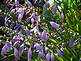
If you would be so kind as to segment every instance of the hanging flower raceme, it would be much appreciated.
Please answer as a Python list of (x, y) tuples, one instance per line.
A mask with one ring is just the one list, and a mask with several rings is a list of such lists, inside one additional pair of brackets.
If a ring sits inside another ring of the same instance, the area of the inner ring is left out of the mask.
[(31, 47), (28, 49), (27, 57), (28, 55), (28, 61), (30, 61), (32, 56), (32, 52)]
[(57, 10), (56, 8), (56, 4), (54, 4), (52, 8), (52, 13), (55, 14)]
[(51, 56), (49, 52), (46, 54), (46, 61), (50, 61)]
[(41, 34), (41, 37), (42, 41), (47, 41), (48, 39), (47, 35), (44, 30)]
[(54, 56), (52, 51), (51, 56), (51, 61), (54, 61)]
[(52, 21), (50, 23), (52, 27), (56, 28), (60, 27), (58, 26), (60, 25)]
[(46, 9), (50, 7), (48, 6), (50, 6), (48, 1), (44, 4), (43, 8)]

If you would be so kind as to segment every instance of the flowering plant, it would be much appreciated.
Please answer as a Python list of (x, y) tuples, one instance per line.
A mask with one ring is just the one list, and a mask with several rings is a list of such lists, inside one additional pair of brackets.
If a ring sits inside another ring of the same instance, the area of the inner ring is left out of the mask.
[(79, 61), (79, 60), (81, 61), (81, 48), (80, 50), (81, 44), (81, 27), (80, 14), (79, 9), (80, 1), (74, 0), (6, 0), (8, 1), (4, 1), (0, 2), (1, 3), (0, 10), (0, 52), (1, 52), (0, 56), (0, 60), (5, 61), (9, 60), (10, 61), (12, 58), (12, 61), (46, 61)]

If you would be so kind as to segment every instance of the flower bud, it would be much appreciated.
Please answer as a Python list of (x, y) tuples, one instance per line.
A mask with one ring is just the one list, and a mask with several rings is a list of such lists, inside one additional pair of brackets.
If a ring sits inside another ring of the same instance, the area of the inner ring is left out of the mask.
[(47, 35), (44, 30), (41, 35), (42, 42), (43, 41), (47, 41), (48, 39)]
[(62, 11), (61, 14), (61, 20), (64, 21), (64, 15)]
[(49, 2), (47, 1), (44, 5), (44, 9), (47, 9), (49, 6)]
[(22, 13), (21, 15), (20, 13), (18, 16), (18, 22), (21, 22), (23, 17)]
[(61, 56), (63, 55), (61, 51), (58, 49), (57, 48), (57, 53), (60, 57)]
[(56, 4), (54, 4), (52, 8), (52, 13), (55, 14), (57, 10), (56, 8)]
[(52, 27), (56, 28), (60, 27), (58, 26), (60, 25), (52, 21), (50, 23)]
[(28, 50), (28, 61), (30, 61), (32, 56), (32, 53), (31, 46)]
[(30, 34), (30, 30), (26, 27), (25, 31), (27, 36), (31, 35)]
[(78, 60), (81, 61), (81, 58)]
[(54, 61), (54, 56), (52, 51), (51, 56), (51, 61)]
[(23, 54), (24, 50), (24, 43), (20, 46), (19, 55), (20, 56)]
[(26, 4), (31, 7), (33, 7), (32, 3), (30, 1), (26, 0)]
[(49, 51), (46, 55), (46, 61), (50, 61), (50, 57), (51, 58)]
[(19, 58), (18, 51), (18, 49), (16, 48), (14, 48), (14, 56), (17, 60)]
[(73, 43), (71, 39), (70, 38), (69, 43), (69, 44), (71, 48)]
[(4, 55), (7, 51), (7, 47), (6, 44), (5, 44), (2, 49), (1, 51), (1, 55), (4, 56)]

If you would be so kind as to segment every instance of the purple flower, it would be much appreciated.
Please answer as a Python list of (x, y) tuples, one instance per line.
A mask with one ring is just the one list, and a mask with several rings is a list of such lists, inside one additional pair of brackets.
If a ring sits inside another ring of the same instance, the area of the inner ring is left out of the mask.
[(12, 47), (10, 43), (8, 41), (6, 44), (7, 49), (8, 53), (10, 51)]
[(44, 55), (43, 51), (39, 51), (38, 55), (38, 59), (42, 58), (43, 59), (44, 59)]
[(31, 19), (32, 24), (34, 27), (34, 23), (35, 21), (32, 17)]
[(18, 22), (21, 22), (23, 17), (22, 13), (21, 15), (20, 13), (18, 16)]
[(56, 4), (54, 4), (52, 8), (52, 13), (55, 14), (57, 10), (56, 8)]
[(17, 60), (19, 58), (18, 49), (16, 48), (14, 48), (14, 56)]
[(12, 8), (11, 13), (15, 13), (15, 11), (17, 10), (13, 9)]
[(34, 48), (39, 49), (40, 48), (40, 44), (36, 43), (34, 44)]
[(51, 56), (51, 61), (54, 61), (54, 56), (52, 51)]
[(47, 35), (44, 30), (41, 34), (41, 37), (42, 41), (47, 41), (48, 39)]
[(49, 51), (46, 55), (46, 61), (50, 61), (50, 57), (51, 58)]
[(1, 55), (4, 56), (4, 55), (7, 51), (7, 47), (6, 44), (5, 44), (2, 49), (1, 51)]
[(48, 50), (48, 47), (45, 47), (45, 51), (47, 54)]
[(69, 43), (70, 47), (72, 47), (72, 43), (73, 44), (71, 39), (70, 38)]
[(36, 17), (36, 13), (32, 13), (31, 17), (29, 17), (35, 19)]
[(30, 61), (32, 56), (32, 53), (31, 46), (28, 50), (28, 61)]
[(24, 42), (20, 47), (20, 48), (19, 52), (20, 50), (19, 55), (20, 57), (22, 55), (24, 51), (24, 46), (25, 48), (24, 44)]
[(31, 35), (30, 34), (30, 30), (26, 27), (25, 31), (27, 36)]
[(64, 20), (64, 14), (65, 13), (61, 12), (61, 18), (63, 22)]
[(30, 1), (26, 0), (26, 4), (31, 7), (33, 7), (32, 3)]
[(78, 60), (81, 61), (81, 58)]
[(16, 9), (16, 13), (19, 14), (25, 15), (24, 14), (24, 8), (14, 8)]
[(57, 53), (60, 57), (61, 56), (63, 55), (61, 51), (58, 49), (57, 48)]
[(15, 0), (15, 2), (18, 6), (19, 5), (19, 1), (17, 0)]
[(34, 4), (38, 3), (38, 0), (34, 0)]
[(38, 33), (39, 35), (39, 30), (38, 26), (35, 26), (31, 31), (31, 32)]
[(52, 21), (50, 23), (52, 27), (56, 28), (60, 27), (58, 26), (60, 25)]
[(19, 41), (16, 41), (13, 46), (17, 47), (19, 43)]
[(47, 9), (49, 6), (49, 2), (47, 1), (44, 5), (44, 9)]

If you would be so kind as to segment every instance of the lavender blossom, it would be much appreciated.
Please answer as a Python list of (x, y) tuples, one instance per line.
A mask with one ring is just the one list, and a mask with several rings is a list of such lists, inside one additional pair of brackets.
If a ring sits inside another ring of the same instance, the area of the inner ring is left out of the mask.
[(56, 8), (56, 4), (54, 4), (52, 8), (52, 13), (55, 14), (57, 10)]
[(51, 56), (51, 61), (54, 61), (54, 56), (52, 51)]
[(18, 49), (16, 48), (14, 48), (14, 56), (17, 60), (19, 58)]
[(81, 58), (78, 60), (81, 61)]
[(34, 48), (39, 49), (40, 48), (40, 44), (36, 43), (34, 44)]
[(19, 14), (25, 15), (24, 14), (24, 8), (16, 8), (16, 13)]
[(12, 47), (10, 43), (8, 43), (10, 42), (6, 43), (7, 51), (9, 52), (10, 51)]
[(19, 1), (17, 0), (15, 0), (15, 4), (19, 5)]
[(36, 17), (36, 13), (32, 13), (31, 18), (35, 19)]
[(42, 58), (43, 59), (44, 59), (44, 55), (43, 51), (39, 51), (38, 55), (38, 59)]
[(47, 41), (48, 39), (47, 35), (44, 30), (41, 35), (42, 42), (43, 41)]
[(70, 38), (69, 43), (70, 47), (72, 47), (72, 43), (73, 44), (71, 39)]
[(58, 26), (60, 25), (52, 21), (50, 23), (52, 27), (56, 28), (60, 27)]
[(50, 61), (50, 57), (51, 58), (49, 51), (46, 55), (46, 61)]
[(30, 30), (26, 27), (25, 31), (27, 36), (31, 35), (30, 34)]
[(18, 22), (21, 22), (23, 17), (22, 13), (21, 15), (20, 13), (18, 16)]
[(14, 13), (15, 13), (15, 11), (17, 10), (13, 9), (9, 12)]
[(38, 2), (38, 0), (34, 0), (34, 4), (37, 4)]
[(7, 47), (6, 44), (5, 44), (2, 49), (1, 51), (1, 55), (4, 56), (4, 55), (7, 51)]
[(24, 44), (24, 43), (20, 46), (19, 55), (20, 57), (22, 55), (24, 51), (24, 46), (25, 48)]
[(63, 56), (62, 52), (58, 49), (57, 50), (57, 54), (62, 57)]
[(26, 0), (26, 4), (30, 7), (33, 7), (32, 3), (30, 1)]
[(39, 35), (39, 30), (38, 26), (35, 26), (31, 31), (31, 32), (38, 33)]
[(49, 2), (47, 1), (44, 5), (44, 9), (47, 9), (49, 6)]
[(61, 18), (63, 22), (64, 20), (64, 14), (65, 13), (61, 12)]
[(28, 57), (28, 61), (30, 61), (32, 56), (32, 53), (31, 46), (28, 50), (28, 55), (27, 53)]
[(35, 21), (32, 17), (31, 19), (32, 24), (34, 27), (34, 23)]

